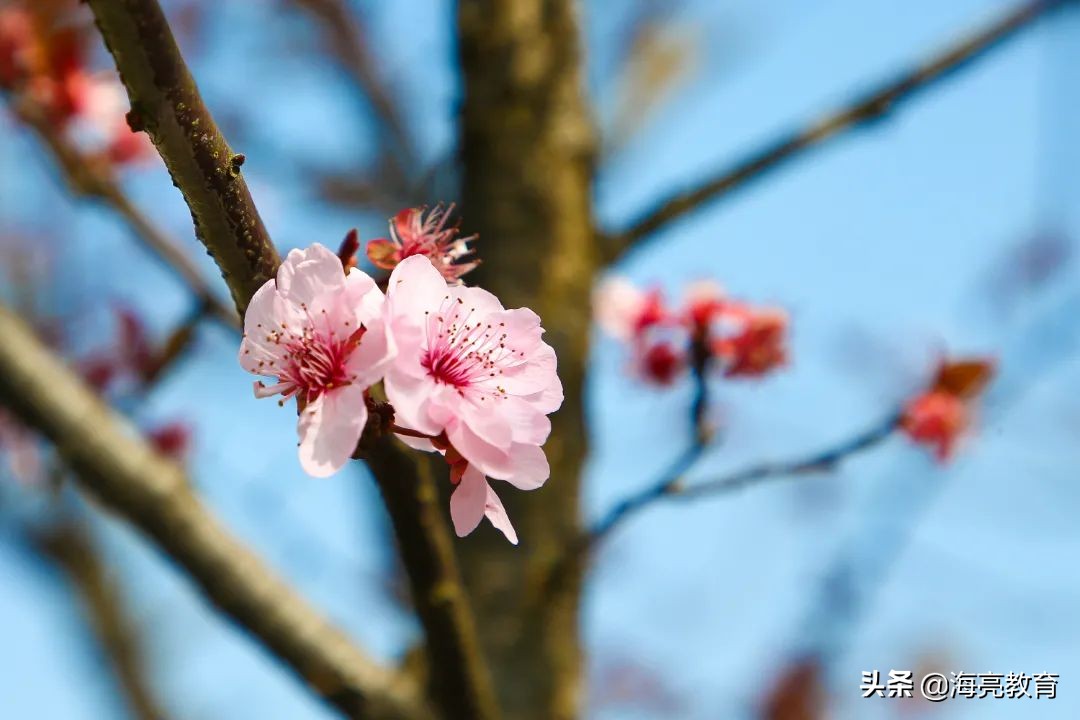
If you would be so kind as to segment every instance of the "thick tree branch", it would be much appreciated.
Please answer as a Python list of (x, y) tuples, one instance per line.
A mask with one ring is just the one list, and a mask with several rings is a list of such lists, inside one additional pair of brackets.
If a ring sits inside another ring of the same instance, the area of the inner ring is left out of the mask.
[(132, 108), (128, 120), (133, 129), (148, 131), (191, 211), (196, 233), (220, 268), (239, 312), (243, 313), (252, 294), (275, 273), (280, 259), (265, 229), (240, 170), (244, 157), (232, 152), (203, 102), (195, 83), (181, 55), (161, 8), (156, 0), (88, 0), (90, 6), (127, 89)]
[(1034, 23), (1041, 15), (1073, 0), (1028, 0), (985, 27), (946, 47), (915, 67), (857, 97), (808, 126), (757, 149), (697, 187), (681, 191), (659, 202), (624, 230), (604, 239), (603, 245), (608, 259), (614, 259), (640, 240), (688, 214), (779, 167), (788, 161), (841, 135), (846, 131), (864, 127), (884, 118), (903, 103), (972, 62)]
[(875, 426), (839, 444), (806, 456), (784, 461), (762, 462), (722, 476), (688, 485), (684, 484), (685, 475), (703, 454), (704, 449), (697, 443), (686, 453), (678, 458), (662, 478), (614, 506), (586, 535), (583, 544), (585, 550), (593, 547), (638, 512), (662, 500), (686, 500), (738, 490), (759, 482), (832, 469), (842, 461), (883, 441), (891, 435), (899, 423), (900, 414), (894, 414)]
[(45, 530), (33, 532), (31, 536), (34, 546), (64, 572), (80, 599), (87, 617), (121, 688), (132, 715), (140, 720), (166, 720), (167, 716), (146, 673), (146, 663), (138, 637), (122, 599), (87, 528), (75, 517), (65, 517)]
[(427, 635), (426, 650), (432, 696), (436, 699), (447, 720), (491, 720), (499, 716), (490, 673), (481, 653), (469, 600), (462, 587), (451, 537), (445, 518), (445, 509), (435, 484), (430, 464), (405, 455), (392, 439), (386, 438), (368, 455), (368, 463), (377, 481), (391, 518), (404, 566), (409, 577), (413, 601)]
[(109, 206), (121, 216), (140, 241), (158, 257), (166, 267), (185, 283), (198, 300), (206, 305), (210, 315), (231, 327), (239, 329), (239, 318), (234, 310), (217, 298), (197, 267), (167, 234), (134, 205), (118, 184), (106, 165), (97, 164), (78, 149), (37, 108), (14, 97), (11, 108), (15, 116), (35, 133), (50, 151), (65, 182), (75, 194), (99, 200)]
[[(275, 273), (280, 262), (238, 169), (243, 158), (232, 154), (205, 107), (157, 0), (88, 0), (130, 95), (133, 120), (150, 134), (190, 208), (198, 235), (216, 260), (242, 315), (252, 294)], [(463, 707), (488, 712), (490, 692), (479, 654), (467, 605), (460, 602), (443, 607), (423, 608), (424, 598), (438, 598), (456, 583), (457, 572), (444, 551), (450, 540), (444, 524), (432, 523), (430, 508), (392, 502), (393, 494), (386, 495), (407, 564), (422, 563), (413, 576), (431, 658), (445, 691), (435, 697), (444, 703), (448, 715)], [(419, 486), (418, 464), (400, 461), (375, 472), (384, 489), (394, 483)], [(421, 513), (417, 516), (397, 517), (408, 512)], [(466, 667), (452, 667), (464, 660)], [(426, 580), (436, 584), (420, 587)]]
[(155, 454), (76, 377), (57, 360), (8, 309), (0, 307), (0, 377), (0, 401), (24, 423), (51, 439), (84, 488), (147, 535), (192, 577), (209, 599), (280, 658), (317, 693), (349, 717), (427, 718), (412, 687), (365, 656), (246, 548), (226, 532), (190, 490), (181, 468)]

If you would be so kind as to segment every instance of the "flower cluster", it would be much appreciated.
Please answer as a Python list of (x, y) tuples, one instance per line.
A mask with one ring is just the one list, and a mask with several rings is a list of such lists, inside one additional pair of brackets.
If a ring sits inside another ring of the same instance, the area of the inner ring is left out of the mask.
[[(291, 251), (274, 278), (256, 292), (247, 310), (239, 361), (247, 371), (276, 380), (272, 385), (256, 382), (255, 395), (298, 399), (301, 465), (312, 476), (326, 476), (340, 469), (355, 451), (368, 421), (368, 389), (381, 381), (395, 415), (394, 431), (403, 442), (417, 449), (442, 453), (450, 467), (452, 520), (458, 536), (469, 534), (485, 516), (515, 544), (518, 538), (488, 478), (505, 481), (524, 491), (541, 487), (550, 471), (542, 447), (551, 429), (547, 415), (559, 408), (563, 399), (554, 350), (542, 340), (540, 318), (529, 309), (505, 309), (494, 295), (479, 288), (461, 286), (442, 257), (414, 251), (395, 259), (385, 295), (370, 277), (317, 243), (308, 249)], [(397, 215), (395, 225), (426, 233), (418, 209)], [(424, 247), (437, 255), (447, 247), (446, 236)], [(441, 228), (446, 216), (438, 215), (434, 225)], [(402, 242), (416, 235), (395, 234)]]
[(418, 255), (425, 255), (449, 284), (460, 284), (462, 276), (476, 267), (479, 261), (469, 259), (473, 252), (468, 243), (474, 240), (476, 236), (460, 237), (458, 226), (449, 224), (454, 205), (446, 206), (438, 205), (429, 211), (425, 208), (411, 208), (401, 211), (390, 220), (390, 239), (381, 238), (370, 241), (366, 249), (369, 260), (379, 269), (392, 270), (407, 258)]
[(992, 361), (981, 358), (947, 361), (940, 363), (934, 378), (927, 388), (909, 401), (905, 406), (901, 415), (900, 428), (913, 442), (923, 445), (931, 450), (939, 462), (946, 462), (951, 458), (959, 441), (972, 422), (972, 405), (982, 392), (993, 375), (994, 367)]
[(676, 380), (693, 364), (695, 356), (705, 359), (728, 377), (760, 377), (787, 363), (787, 316), (782, 311), (770, 308), (757, 308), (729, 298), (717, 284), (709, 282), (697, 282), (688, 287), (681, 307), (672, 308), (668, 306), (659, 290), (643, 291), (621, 278), (612, 278), (602, 282), (594, 295), (594, 305), (598, 323), (606, 332), (629, 345), (636, 373), (650, 382), (666, 385)]
[(127, 97), (114, 73), (92, 73), (87, 69), (83, 34), (73, 27), (51, 28), (48, 13), (30, 11), (19, 5), (0, 7), (0, 90), (10, 93), (24, 108), (78, 141), (96, 155), (116, 164), (130, 163), (154, 155), (147, 135), (133, 132), (126, 122)]

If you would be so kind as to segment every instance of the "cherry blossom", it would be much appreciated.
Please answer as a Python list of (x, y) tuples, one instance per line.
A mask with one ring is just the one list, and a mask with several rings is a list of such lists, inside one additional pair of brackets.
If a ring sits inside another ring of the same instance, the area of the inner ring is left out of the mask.
[(505, 481), (522, 490), (534, 490), (545, 483), (550, 471), (542, 446), (552, 428), (547, 415), (558, 408), (564, 398), (553, 349), (543, 341), (540, 318), (528, 308), (506, 310), (494, 295), (479, 288), (451, 285), (426, 256), (412, 256), (399, 263), (388, 280), (386, 311), (389, 330), (399, 350), (385, 377), (385, 392), (395, 411), (397, 423), (410, 431), (400, 439), (417, 449), (442, 451), (452, 469), (451, 480), (456, 486), (451, 499), (451, 515), (458, 536), (469, 534), (485, 516), (514, 543), (517, 539), (505, 511), (485, 477)]
[(787, 363), (787, 315), (778, 309), (755, 307), (729, 298), (719, 284), (708, 280), (691, 283), (685, 288), (682, 305), (669, 308), (659, 290), (642, 291), (624, 279), (616, 277), (602, 282), (593, 297), (597, 322), (607, 333), (629, 345), (633, 359), (631, 365), (637, 375), (649, 382), (660, 385), (669, 385), (690, 368), (692, 357), (704, 358), (707, 365), (717, 368), (728, 378), (760, 377)]
[(353, 267), (346, 276), (339, 256), (318, 243), (306, 250), (292, 250), (279, 268), (276, 279), (267, 281), (253, 296), (245, 316), (245, 330), (239, 356), (242, 367), (253, 374), (276, 378), (274, 385), (255, 382), (255, 396), (262, 398), (280, 394), (283, 401), (296, 396), (298, 407), (299, 458), (303, 469), (314, 477), (328, 476), (341, 468), (355, 450), (368, 418), (364, 391), (380, 379), (394, 354), (394, 344), (387, 334), (382, 319), (384, 297), (371, 278)]
[(924, 445), (931, 449), (939, 462), (946, 462), (952, 457), (960, 439), (972, 424), (972, 404), (976, 401), (992, 378), (995, 371), (995, 363), (989, 358), (946, 359), (939, 362), (933, 379), (928, 388), (910, 400), (905, 406), (901, 415), (900, 428), (913, 442)]
[(953, 454), (958, 438), (968, 426), (970, 421), (968, 409), (963, 401), (955, 395), (940, 391), (929, 391), (918, 396), (908, 403), (904, 409), (901, 422), (901, 428), (914, 442), (928, 446), (940, 462), (947, 461)]
[(737, 330), (728, 335), (715, 339), (712, 349), (715, 356), (723, 361), (724, 373), (727, 377), (759, 377), (785, 364), (788, 358), (786, 347), (787, 315), (780, 310), (767, 309), (763, 310), (745, 310), (738, 315)]
[(461, 238), (457, 226), (447, 226), (454, 206), (438, 205), (429, 211), (424, 208), (410, 208), (397, 213), (390, 221), (390, 239), (374, 239), (367, 244), (367, 254), (372, 263), (381, 269), (392, 270), (402, 261), (412, 256), (421, 255), (428, 257), (432, 264), (450, 284), (459, 284), (461, 277), (476, 267), (480, 262), (466, 259), (473, 253), (467, 244), (477, 236)]
[(611, 277), (601, 282), (594, 293), (593, 300), (597, 321), (601, 328), (617, 339), (624, 341), (639, 339), (649, 329), (668, 323), (673, 319), (664, 305), (662, 296), (658, 288), (648, 292), (642, 291), (622, 277)]

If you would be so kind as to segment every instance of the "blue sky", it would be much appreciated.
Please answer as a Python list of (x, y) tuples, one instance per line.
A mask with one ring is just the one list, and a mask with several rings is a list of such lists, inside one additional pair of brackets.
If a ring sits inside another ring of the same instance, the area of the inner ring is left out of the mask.
[[(986, 283), (1013, 247), (1048, 229), (1074, 238), (1080, 228), (1078, 14), (1064, 12), (933, 89), (872, 129), (860, 131), (669, 227), (618, 265), (616, 271), (676, 293), (689, 280), (713, 277), (745, 300), (783, 305), (792, 314), (792, 367), (760, 384), (717, 384), (725, 441), (693, 472), (699, 478), (761, 458), (789, 457), (849, 436), (888, 413), (939, 349), (999, 355), (1003, 375), (982, 411), (980, 430), (954, 464), (942, 470), (898, 438), (825, 476), (780, 482), (711, 501), (654, 508), (622, 528), (599, 559), (584, 605), (582, 632), (598, 658), (626, 657), (650, 669), (681, 699), (679, 718), (743, 717), (791, 654), (829, 642), (828, 676), (837, 718), (895, 718), (896, 705), (859, 699), (860, 670), (914, 668), (927, 653), (944, 657), (942, 670), (1061, 673), (1055, 701), (954, 701), (933, 708), (946, 718), (1072, 718), (1080, 709), (1069, 679), (1080, 676), (1080, 579), (1068, 566), (1079, 545), (1076, 433), (1080, 432), (1077, 269), (1066, 264), (1049, 282), (997, 312)], [(615, 228), (655, 198), (701, 177), (898, 70), (1011, 3), (976, 0), (686, 1), (670, 20), (697, 62), (630, 141), (604, 165), (597, 184), (598, 216)], [(417, 632), (394, 607), (378, 496), (358, 469), (319, 482), (304, 476), (295, 460), (293, 419), (273, 403), (253, 401), (231, 337), (207, 326), (194, 355), (137, 412), (147, 418), (181, 415), (198, 420), (192, 474), (204, 496), (231, 528), (376, 655), (393, 659)], [(383, 232), (382, 220), (325, 206), (306, 182), (305, 164), (340, 165), (373, 157), (369, 129), (343, 79), (299, 50), (315, 38), (274, 4), (230, 0), (216, 4), (191, 62), (209, 105), (235, 132), (255, 198), (279, 247), (335, 242), (354, 224), (366, 238)], [(211, 612), (186, 580), (122, 525), (103, 521), (98, 529), (150, 641), (157, 683), (178, 718), (331, 718), (273, 659)], [(112, 296), (136, 303), (163, 333), (189, 309), (182, 289), (134, 244), (110, 213), (65, 197), (32, 140), (4, 123), (0, 139), (0, 228), (52, 237), (65, 260), (56, 269), (61, 310)], [(11, 715), (81, 720), (117, 715), (111, 690), (63, 588), (0, 526), (0, 695)], [(597, 334), (589, 394), (595, 449), (587, 470), (584, 506), (591, 517), (658, 475), (687, 441), (688, 387), (648, 390), (626, 375), (623, 349)], [(458, 88), (447, 2), (365, 4), (383, 71), (401, 93), (424, 159), (436, 159), (451, 150)], [(609, 104), (614, 37), (631, 5), (593, 0), (584, 7), (590, 91)], [(189, 247), (212, 279), (215, 270), (193, 240), (185, 207), (159, 167), (129, 175), (129, 191)], [(862, 613), (853, 619), (819, 610), (822, 579), (846, 566)], [(89, 346), (103, 323), (93, 310), (77, 334)], [(605, 719), (651, 716), (613, 706), (596, 715)]]

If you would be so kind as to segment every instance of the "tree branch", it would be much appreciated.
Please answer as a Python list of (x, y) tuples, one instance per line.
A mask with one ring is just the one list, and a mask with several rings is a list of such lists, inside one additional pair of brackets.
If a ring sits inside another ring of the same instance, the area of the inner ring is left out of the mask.
[(132, 715), (140, 720), (166, 720), (167, 716), (146, 674), (146, 664), (136, 631), (131, 622), (118, 589), (111, 579), (92, 537), (83, 523), (72, 517), (65, 517), (46, 530), (31, 532), (31, 539), (36, 549), (61, 569), (77, 592), (89, 621), (120, 685)]
[(673, 222), (795, 158), (840, 136), (846, 131), (864, 127), (884, 118), (903, 103), (989, 52), (1030, 25), (1044, 14), (1073, 0), (1028, 0), (985, 27), (948, 46), (908, 71), (856, 98), (804, 128), (776, 140), (753, 152), (697, 187), (681, 191), (661, 201), (622, 231), (605, 238), (602, 244), (609, 260), (615, 259), (637, 242)]
[(586, 535), (583, 544), (585, 549), (591, 549), (635, 514), (659, 501), (667, 499), (684, 500), (715, 495), (737, 490), (758, 482), (831, 469), (849, 457), (877, 445), (892, 434), (900, 420), (899, 414), (893, 414), (884, 421), (840, 444), (806, 456), (784, 461), (759, 463), (735, 472), (690, 485), (684, 485), (684, 476), (703, 454), (704, 449), (696, 444), (676, 461), (661, 479), (615, 505)]
[[(201, 99), (157, 0), (88, 0), (130, 95), (133, 119), (148, 130), (191, 210), (197, 233), (218, 264), (242, 315), (253, 292), (273, 276), (280, 262), (238, 169), (243, 158), (232, 154)], [(461, 602), (440, 605), (439, 597), (462, 592), (457, 585), (457, 571), (445, 548), (451, 543), (445, 525), (433, 521), (431, 507), (402, 501), (384, 489), (394, 485), (421, 487), (418, 463), (402, 460), (379, 468), (376, 474), (387, 500), (407, 565), (420, 564), (411, 574), (430, 653), (443, 691), (435, 697), (446, 705), (445, 711), (461, 717), (459, 707), (475, 709), (480, 718), (493, 717), (490, 695), (467, 605)]]
[(471, 606), (462, 586), (444, 508), (433, 477), (430, 463), (410, 458), (388, 437), (368, 455), (368, 462), (379, 486), (393, 524), (404, 566), (409, 576), (413, 601), (425, 630), (431, 693), (442, 709), (447, 720), (491, 720), (499, 716), (492, 680), (479, 646)]
[(154, 453), (73, 374), (60, 363), (7, 308), (0, 307), (0, 377), (0, 401), (25, 423), (51, 440), (86, 490), (137, 527), (183, 568), (216, 606), (263, 643), (328, 702), (350, 717), (410, 718), (427, 717), (413, 687), (360, 652), (244, 546), (226, 532), (190, 490), (181, 469)]
[(232, 328), (239, 329), (239, 318), (234, 310), (219, 300), (196, 266), (169, 236), (140, 211), (122, 190), (106, 166), (96, 164), (68, 141), (58, 129), (32, 105), (13, 97), (10, 105), (14, 115), (34, 132), (51, 153), (64, 180), (73, 193), (98, 200), (109, 206), (123, 218), (138, 239), (160, 259), (165, 267), (172, 271), (208, 309), (210, 315)]
[(390, 159), (394, 160), (395, 170), (404, 177), (415, 156), (408, 129), (394, 99), (380, 78), (369, 50), (364, 31), (355, 13), (344, 0), (291, 0), (295, 5), (307, 11), (320, 25), (328, 47), (335, 59), (348, 74), (355, 86), (371, 105), (377, 120), (394, 145), (394, 151), (389, 154)]
[(157, 0), (88, 0), (108, 49), (112, 54), (131, 101), (129, 123), (134, 130), (147, 130), (191, 211), (196, 233), (219, 266), (241, 316), (254, 292), (267, 280), (272, 278), (280, 261), (239, 170), (245, 157), (233, 153), (215, 124), (182, 57)]

